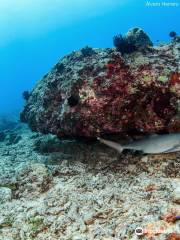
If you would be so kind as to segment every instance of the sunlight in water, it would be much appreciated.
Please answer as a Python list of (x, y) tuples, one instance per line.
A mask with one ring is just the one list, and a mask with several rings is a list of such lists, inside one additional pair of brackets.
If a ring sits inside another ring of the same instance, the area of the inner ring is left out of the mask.
[(58, 28), (66, 26), (77, 21), (81, 21), (81, 20), (104, 14), (106, 12), (120, 5), (126, 1), (110, 0), (98, 0), (94, 1), (84, 0), (72, 0), (68, 1), (62, 0), (24, 0), (0, 0), (0, 33), (1, 31), (0, 46), (5, 45), (15, 39), (22, 36), (30, 36), (44, 33), (52, 30)]

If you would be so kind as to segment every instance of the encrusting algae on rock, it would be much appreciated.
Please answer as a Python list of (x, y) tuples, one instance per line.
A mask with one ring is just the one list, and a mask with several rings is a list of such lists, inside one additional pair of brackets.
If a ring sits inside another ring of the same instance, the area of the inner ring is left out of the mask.
[(142, 30), (135, 29), (136, 31), (131, 30), (124, 38), (135, 39), (136, 49), (122, 55), (118, 49), (111, 48), (103, 49), (92, 49), (89, 47), (84, 50), (73, 52), (65, 57), (40, 81), (32, 91), (21, 115), (21, 120), (28, 123), (32, 130), (44, 133), (51, 133), (61, 137), (75, 138), (78, 137), (95, 137), (108, 134), (115, 134), (125, 132), (137, 131), (145, 133), (164, 132), (180, 132), (180, 79), (179, 68), (180, 64), (179, 51), (179, 42), (177, 37), (172, 42), (161, 47), (154, 47), (147, 41), (143, 46), (136, 44), (142, 39), (140, 34), (146, 35)]

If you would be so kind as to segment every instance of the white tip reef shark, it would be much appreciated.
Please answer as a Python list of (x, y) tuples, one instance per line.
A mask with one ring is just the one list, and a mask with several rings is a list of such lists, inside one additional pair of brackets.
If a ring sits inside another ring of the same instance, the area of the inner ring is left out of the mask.
[(151, 135), (142, 139), (138, 140), (135, 140), (126, 144), (120, 144), (112, 141), (106, 140), (102, 138), (97, 138), (100, 142), (110, 147), (115, 149), (119, 152), (121, 153), (123, 150), (127, 150), (138, 151), (145, 154), (155, 154), (170, 153), (180, 151), (180, 133), (172, 133), (174, 134), (155, 135)]

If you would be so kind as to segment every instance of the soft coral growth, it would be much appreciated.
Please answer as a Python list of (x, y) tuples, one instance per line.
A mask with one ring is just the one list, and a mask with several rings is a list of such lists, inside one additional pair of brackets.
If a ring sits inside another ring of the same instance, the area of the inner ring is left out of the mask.
[(127, 39), (120, 34), (115, 36), (114, 35), (113, 42), (113, 43), (117, 50), (123, 54), (128, 53), (130, 53), (136, 50), (136, 48), (134, 44), (128, 41), (127, 40)]

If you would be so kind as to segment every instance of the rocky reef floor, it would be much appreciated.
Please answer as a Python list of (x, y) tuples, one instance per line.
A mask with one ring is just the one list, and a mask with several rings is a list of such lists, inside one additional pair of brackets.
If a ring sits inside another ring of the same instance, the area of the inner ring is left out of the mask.
[(31, 132), (26, 126), (21, 125), (15, 130), (9, 131), (0, 145), (0, 240), (46, 240), (54, 240), (58, 239), (65, 240), (84, 240), (139, 239), (135, 231), (143, 231), (142, 239), (179, 239), (180, 225), (178, 218), (180, 214), (180, 153), (164, 155), (144, 156), (121, 155), (109, 148), (98, 143), (85, 143), (74, 141), (61, 141), (51, 135), (43, 135)]

